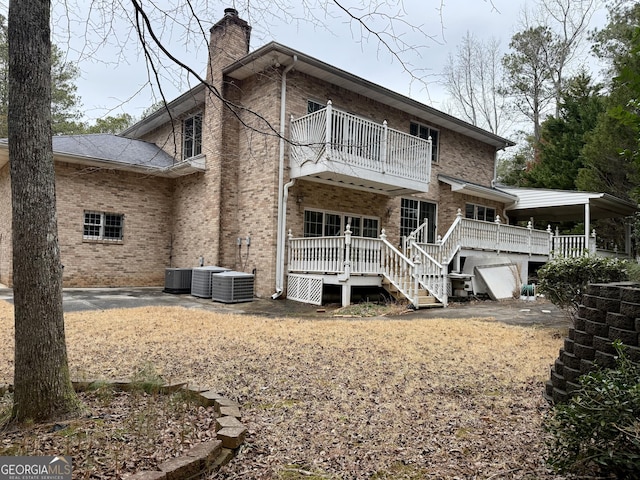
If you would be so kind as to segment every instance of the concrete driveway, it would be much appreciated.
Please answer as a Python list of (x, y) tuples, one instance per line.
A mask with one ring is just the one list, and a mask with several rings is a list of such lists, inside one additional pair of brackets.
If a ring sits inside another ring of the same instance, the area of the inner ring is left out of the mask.
[[(164, 293), (161, 287), (106, 288), (63, 289), (63, 307), (65, 312), (70, 312), (153, 306), (179, 306), (227, 313), (248, 314), (275, 318), (280, 317), (298, 317), (308, 319), (332, 319), (334, 311), (340, 306), (334, 304), (320, 307), (283, 299), (259, 299), (249, 302), (226, 304), (192, 296), (187, 294), (174, 294)], [(410, 320), (434, 318), (491, 318), (510, 325), (535, 326), (553, 328), (568, 328), (572, 323), (564, 313), (546, 300), (539, 298), (535, 301), (509, 300), (500, 302), (487, 300), (474, 300), (458, 303), (453, 301), (447, 309), (439, 308), (423, 309), (390, 318)], [(0, 288), (0, 300), (13, 301), (13, 291), (8, 288)]]

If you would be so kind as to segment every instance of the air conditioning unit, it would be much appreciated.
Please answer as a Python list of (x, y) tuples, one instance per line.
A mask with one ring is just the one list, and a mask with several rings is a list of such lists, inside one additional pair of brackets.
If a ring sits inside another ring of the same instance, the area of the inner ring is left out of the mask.
[(204, 266), (202, 267), (197, 267), (193, 268), (191, 287), (191, 295), (204, 298), (212, 298), (211, 281), (211, 275), (227, 271), (230, 269), (217, 266)]
[(227, 271), (212, 275), (211, 279), (212, 285), (212, 300), (225, 303), (249, 302), (253, 300), (254, 288), (254, 275), (242, 272), (232, 271)]
[(165, 268), (165, 284), (163, 292), (175, 294), (190, 293), (192, 280), (192, 268)]

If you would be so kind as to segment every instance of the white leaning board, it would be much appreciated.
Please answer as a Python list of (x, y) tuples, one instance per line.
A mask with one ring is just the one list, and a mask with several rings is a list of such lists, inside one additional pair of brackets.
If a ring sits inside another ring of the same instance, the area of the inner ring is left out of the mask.
[(475, 267), (476, 274), (480, 277), (487, 287), (487, 292), (491, 299), (496, 300), (500, 300), (514, 298), (514, 292), (519, 299), (521, 286), (520, 277), (517, 267), (513, 264), (501, 265), (479, 266)]

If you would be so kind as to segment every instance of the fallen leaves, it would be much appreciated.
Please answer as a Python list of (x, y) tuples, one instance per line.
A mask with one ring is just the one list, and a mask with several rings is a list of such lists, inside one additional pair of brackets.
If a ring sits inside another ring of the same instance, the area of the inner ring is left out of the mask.
[[(243, 421), (250, 431), (240, 453), (216, 478), (273, 479), (310, 478), (301, 472), (309, 472), (319, 478), (353, 479), (422, 478), (533, 478), (546, 479), (557, 478), (545, 468), (541, 416), (546, 408), (542, 396), (544, 382), (563, 340), (552, 330), (508, 326), (479, 319), (350, 319), (330, 320), (272, 319), (177, 308), (150, 308), (78, 313), (65, 316), (71, 371), (87, 378), (129, 378), (142, 364), (151, 363), (166, 381), (181, 381), (210, 386), (242, 404)], [(12, 380), (12, 329), (9, 308), (0, 304), (0, 382)]]

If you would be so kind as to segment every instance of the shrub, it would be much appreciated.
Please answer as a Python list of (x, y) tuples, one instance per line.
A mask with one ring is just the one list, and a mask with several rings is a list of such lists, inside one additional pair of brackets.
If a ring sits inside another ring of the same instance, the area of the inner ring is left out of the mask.
[(623, 281), (628, 280), (627, 262), (623, 260), (591, 256), (582, 256), (574, 258), (564, 257), (557, 258), (546, 264), (538, 270), (539, 290), (553, 303), (559, 307), (574, 312), (579, 304), (586, 287), (590, 283), (605, 283)]
[(548, 463), (560, 473), (593, 474), (595, 469), (600, 474), (605, 476), (614, 475), (618, 478), (635, 478), (640, 470), (640, 366), (631, 362), (623, 350), (622, 344), (618, 341), (614, 343), (618, 354), (617, 366), (613, 369), (599, 369), (580, 377), (580, 387), (572, 393), (572, 397), (567, 403), (556, 405), (545, 422), (545, 428), (550, 433)]

